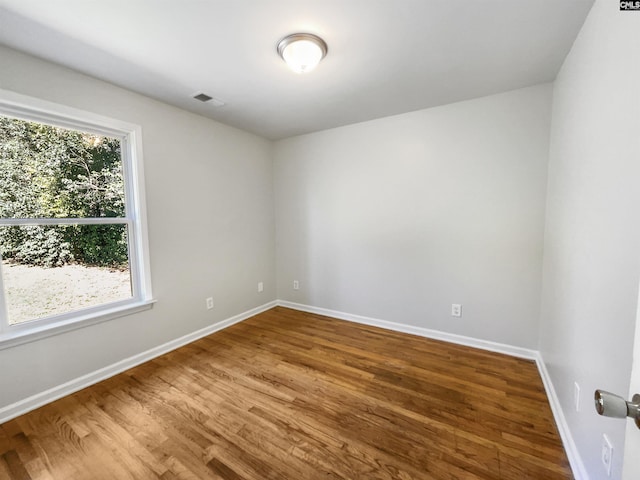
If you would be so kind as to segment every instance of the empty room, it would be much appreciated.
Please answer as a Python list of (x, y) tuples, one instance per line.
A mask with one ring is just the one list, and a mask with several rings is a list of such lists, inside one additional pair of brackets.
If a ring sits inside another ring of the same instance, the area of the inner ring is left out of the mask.
[(640, 479), (640, 128), (640, 1), (604, 0), (324, 0), (0, 0), (0, 480), (162, 479), (635, 480)]

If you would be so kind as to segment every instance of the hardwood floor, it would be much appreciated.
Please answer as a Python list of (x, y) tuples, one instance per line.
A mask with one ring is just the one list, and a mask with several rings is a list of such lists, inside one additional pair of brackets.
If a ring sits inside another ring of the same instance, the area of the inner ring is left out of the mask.
[(548, 480), (573, 478), (534, 362), (360, 325), (278, 307), (6, 423), (0, 426), (0, 479), (249, 479), (253, 480), (276, 479), (462, 479)]

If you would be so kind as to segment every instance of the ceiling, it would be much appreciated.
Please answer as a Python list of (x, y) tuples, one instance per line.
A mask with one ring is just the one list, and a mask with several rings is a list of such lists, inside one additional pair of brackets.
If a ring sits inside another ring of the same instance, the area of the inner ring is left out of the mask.
[[(0, 0), (0, 43), (80, 71), (168, 103), (274, 140), (301, 134), (553, 81), (594, 0), (347, 0)], [(315, 71), (302, 75), (291, 72), (275, 52), (279, 39), (295, 32), (309, 32), (319, 35), (328, 43), (329, 53)], [(192, 96), (201, 91), (226, 103), (220, 107), (195, 101)]]

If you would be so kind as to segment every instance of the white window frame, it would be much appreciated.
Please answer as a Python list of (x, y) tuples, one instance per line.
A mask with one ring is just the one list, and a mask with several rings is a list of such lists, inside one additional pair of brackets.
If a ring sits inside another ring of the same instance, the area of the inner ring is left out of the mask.
[(129, 257), (132, 291), (132, 298), (11, 325), (9, 325), (2, 272), (2, 265), (0, 261), (0, 349), (14, 346), (151, 308), (154, 301), (152, 297), (144, 184), (141, 126), (136, 125), (77, 109), (0, 89), (0, 115), (117, 138), (121, 141), (121, 152), (125, 190), (125, 217), (94, 219), (73, 218), (61, 219), (0, 219), (0, 226), (18, 225), (101, 224), (126, 224), (128, 228)]

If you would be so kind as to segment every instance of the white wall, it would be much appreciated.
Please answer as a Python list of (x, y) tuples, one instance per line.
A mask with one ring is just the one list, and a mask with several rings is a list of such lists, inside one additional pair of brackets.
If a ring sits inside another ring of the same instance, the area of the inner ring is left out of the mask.
[[(547, 84), (497, 95), (391, 117), (279, 141), (274, 152), (276, 213), (278, 297), (284, 300), (528, 348), (537, 347), (547, 159), (550, 122), (551, 85)], [(463, 317), (457, 320), (449, 315), (451, 303), (463, 304)], [(294, 278), (300, 281), (300, 291), (291, 289)]]
[[(607, 478), (600, 462), (600, 446), (603, 432), (610, 437), (614, 446), (614, 465), (612, 478), (620, 478), (625, 422), (598, 417), (593, 407), (593, 392), (598, 387), (626, 396), (629, 384), (640, 267), (640, 82), (640, 20), (637, 12), (618, 12), (618, 2), (599, 0), (595, 4), (560, 72), (554, 85), (544, 260), (543, 290), (540, 332), (540, 348), (578, 449), (592, 480)], [(573, 404), (574, 380), (581, 384), (581, 411), (576, 414)]]
[[(141, 125), (143, 135), (151, 267), (154, 295), (158, 301), (151, 310), (9, 349), (0, 350), (0, 408), (47, 389), (275, 299), (275, 259), (271, 143), (258, 137), (158, 102), (52, 64), (0, 47), (0, 88), (75, 107)], [(207, 312), (204, 300), (209, 295), (215, 296), (216, 308)], [(257, 281), (265, 282), (265, 292), (257, 294)]]

